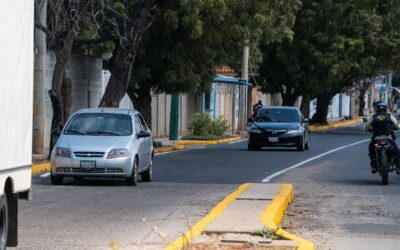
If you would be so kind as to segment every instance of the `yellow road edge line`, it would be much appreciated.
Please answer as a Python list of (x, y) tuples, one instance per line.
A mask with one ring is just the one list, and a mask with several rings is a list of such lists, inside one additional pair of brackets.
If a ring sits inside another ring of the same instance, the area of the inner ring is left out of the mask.
[(154, 153), (160, 153), (172, 151), (177, 150), (181, 150), (185, 149), (185, 146), (183, 145), (177, 145), (173, 146), (165, 146), (157, 148), (154, 148)]
[(317, 126), (313, 126), (315, 125), (310, 126), (310, 131), (314, 132), (318, 131), (322, 131), (334, 128), (345, 127), (345, 126), (349, 126), (361, 123), (361, 119), (356, 119), (354, 120), (353, 120), (342, 122), (335, 123), (327, 125)]
[(179, 141), (175, 144), (178, 145), (213, 145), (217, 144), (230, 142), (240, 140), (241, 138), (240, 136), (236, 136), (230, 138), (217, 140), (205, 141), (196, 141), (198, 140), (190, 141)]
[(280, 224), (289, 205), (294, 199), (294, 190), (293, 185), (289, 184), (283, 184), (279, 192), (275, 196), (272, 201), (265, 209), (261, 215), (260, 218), (261, 223), (271, 230), (275, 231), (275, 234), (283, 238), (290, 240), (296, 241), (298, 245), (296, 250), (314, 250), (315, 248), (314, 243), (303, 239), (287, 232), (280, 227)]
[(205, 216), (201, 219), (190, 229), (184, 234), (179, 237), (167, 246), (164, 250), (179, 250), (183, 249), (188, 246), (191, 240), (200, 235), (209, 224), (213, 221), (220, 215), (221, 215), (225, 208), (250, 186), (250, 183), (245, 183), (238, 187), (238, 189), (226, 197), (220, 202)]
[(41, 164), (33, 165), (32, 168), (32, 174), (36, 174), (42, 172), (50, 171), (51, 168), (51, 164), (49, 163), (43, 163), (45, 164)]

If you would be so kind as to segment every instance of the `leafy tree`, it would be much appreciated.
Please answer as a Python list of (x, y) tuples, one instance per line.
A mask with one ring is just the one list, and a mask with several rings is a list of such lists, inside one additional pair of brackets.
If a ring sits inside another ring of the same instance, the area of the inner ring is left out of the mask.
[(253, 65), (257, 65), (260, 55), (258, 48), (259, 40), (266, 40), (273, 41), (292, 36), (291, 27), (294, 21), (294, 12), (299, 6), (300, 2), (296, 0), (286, 1), (245, 1), (233, 0), (217, 1), (213, 0), (189, 2), (190, 1), (167, 1), (159, 7), (160, 15), (145, 36), (143, 45), (139, 51), (137, 61), (133, 71), (133, 78), (128, 89), (128, 94), (136, 107), (144, 116), (147, 122), (151, 125), (151, 91), (173, 93), (208, 91), (214, 74), (214, 68), (219, 65), (228, 65), (234, 68), (240, 68), (241, 52), (245, 42), (249, 41), (252, 51)]

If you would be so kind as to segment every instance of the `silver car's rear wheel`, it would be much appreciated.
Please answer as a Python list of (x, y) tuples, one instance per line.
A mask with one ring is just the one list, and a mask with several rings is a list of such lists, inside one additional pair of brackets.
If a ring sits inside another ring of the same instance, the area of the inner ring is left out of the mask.
[(126, 184), (129, 186), (136, 186), (138, 182), (138, 162), (137, 158), (136, 158), (133, 165), (132, 172), (130, 177), (126, 178)]
[(8, 207), (6, 195), (2, 195), (0, 199), (0, 248), (1, 250), (6, 249), (8, 234)]

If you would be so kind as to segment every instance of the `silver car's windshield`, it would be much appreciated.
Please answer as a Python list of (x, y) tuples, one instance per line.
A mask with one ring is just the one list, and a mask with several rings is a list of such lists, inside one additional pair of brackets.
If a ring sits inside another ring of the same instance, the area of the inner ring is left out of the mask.
[(132, 134), (132, 123), (131, 116), (126, 114), (120, 114), (98, 113), (85, 113), (83, 114), (78, 114), (73, 117), (67, 125), (64, 131), (64, 135), (79, 135), (102, 136), (128, 136)]
[(278, 122), (289, 123), (299, 123), (300, 121), (300, 117), (297, 111), (296, 110), (288, 109), (262, 109), (264, 110), (259, 110), (256, 117), (256, 122), (275, 122), (280, 123)]

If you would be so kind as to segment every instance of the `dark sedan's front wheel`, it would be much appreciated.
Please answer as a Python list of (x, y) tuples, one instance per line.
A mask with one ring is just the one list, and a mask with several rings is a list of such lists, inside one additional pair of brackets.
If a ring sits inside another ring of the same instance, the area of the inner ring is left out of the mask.
[(298, 145), (297, 146), (297, 151), (304, 151), (306, 146), (305, 145), (304, 137), (301, 137), (301, 139)]
[(251, 144), (248, 144), (248, 150), (250, 151), (259, 150), (262, 148), (260, 146), (256, 146)]

